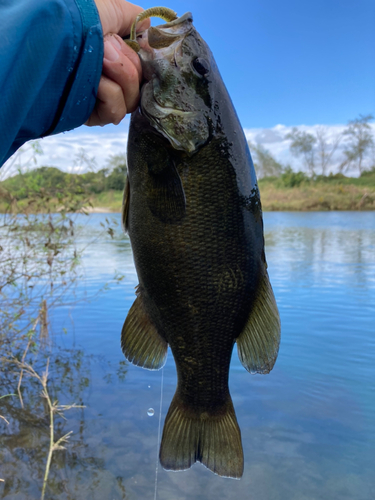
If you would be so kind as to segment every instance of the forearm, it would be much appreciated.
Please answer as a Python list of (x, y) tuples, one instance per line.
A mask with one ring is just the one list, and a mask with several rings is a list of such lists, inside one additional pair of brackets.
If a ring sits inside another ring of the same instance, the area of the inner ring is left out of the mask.
[(2, 100), (0, 107), (0, 166), (19, 147), (28, 140), (78, 127), (87, 120), (95, 104), (96, 92), (101, 74), (103, 57), (103, 38), (100, 20), (93, 0), (3, 0), (0, 5), (0, 85)]

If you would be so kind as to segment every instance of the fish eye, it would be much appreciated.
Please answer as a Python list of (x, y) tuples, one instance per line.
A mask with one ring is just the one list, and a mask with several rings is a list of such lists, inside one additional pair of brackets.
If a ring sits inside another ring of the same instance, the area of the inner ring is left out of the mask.
[(209, 64), (205, 59), (197, 57), (197, 58), (192, 61), (192, 64), (197, 73), (203, 76), (209, 73)]

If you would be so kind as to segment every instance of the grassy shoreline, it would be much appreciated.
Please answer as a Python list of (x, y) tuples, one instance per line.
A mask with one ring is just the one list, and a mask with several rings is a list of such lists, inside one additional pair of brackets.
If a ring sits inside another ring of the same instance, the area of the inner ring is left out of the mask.
[[(13, 206), (17, 213), (57, 212), (64, 206), (65, 211), (81, 211), (82, 205), (88, 213), (121, 212), (123, 193), (121, 188), (124, 183), (125, 176), (122, 172), (118, 172), (120, 185), (113, 190), (106, 183), (110, 178), (93, 174), (87, 179), (88, 174), (77, 175), (64, 174), (56, 169), (48, 168), (41, 168), (39, 178), (34, 175), (16, 176), (0, 184), (0, 214), (9, 211), (9, 206)], [(340, 174), (327, 176), (319, 176), (313, 179), (308, 178), (304, 173), (288, 171), (278, 177), (269, 177), (258, 180), (263, 211), (348, 211), (375, 210), (375, 169), (357, 178), (346, 177)], [(57, 182), (56, 178), (47, 179), (53, 175), (64, 176)]]
[[(297, 187), (279, 187), (272, 182), (259, 180), (259, 186), (263, 211), (328, 211), (332, 210), (345, 211), (375, 210), (375, 187), (363, 186), (358, 186), (351, 184), (346, 184), (331, 185), (322, 182), (318, 182), (307, 184), (303, 184)], [(116, 191), (107, 191), (94, 196), (90, 197), (90, 201), (93, 207), (89, 212), (121, 212), (122, 200), (122, 192)]]
[[(272, 185), (262, 185), (261, 181), (259, 186), (263, 211), (328, 211), (332, 210), (343, 211), (348, 211), (375, 210), (375, 188), (360, 188), (356, 186), (339, 186), (334, 189), (330, 186), (321, 186), (317, 185), (309, 186), (303, 186), (296, 188), (278, 188)], [(90, 212), (121, 212), (122, 200), (122, 193), (111, 191), (90, 198), (93, 208), (88, 210)]]
[(375, 210), (375, 187), (366, 186), (362, 187), (351, 184), (346, 185), (342, 184), (332, 186), (324, 183), (316, 183), (309, 185), (302, 185), (298, 187), (280, 189), (271, 184), (261, 182), (259, 183), (262, 205), (264, 211), (348, 211)]

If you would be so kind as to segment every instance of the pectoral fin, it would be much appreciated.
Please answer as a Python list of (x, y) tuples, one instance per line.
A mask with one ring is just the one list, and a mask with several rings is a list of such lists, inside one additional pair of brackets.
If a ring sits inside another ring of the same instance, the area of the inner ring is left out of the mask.
[(122, 211), (122, 227), (125, 234), (128, 230), (128, 216), (130, 200), (130, 187), (129, 178), (127, 177), (123, 196)]
[(143, 152), (146, 163), (148, 172), (147, 183), (145, 190), (147, 197), (147, 202), (152, 214), (163, 222), (175, 223), (182, 219), (185, 215), (186, 207), (185, 195), (181, 179), (169, 150), (164, 145), (160, 138), (150, 135), (146, 138), (152, 146)]
[(158, 332), (155, 326), (151, 321), (147, 313), (144, 308), (142, 295), (138, 292), (137, 297), (129, 311), (122, 330), (121, 341), (121, 347), (126, 358), (133, 364), (152, 370), (157, 370), (163, 367), (166, 361), (168, 344)]
[(239, 359), (245, 368), (252, 373), (269, 373), (272, 369), (274, 365), (278, 354), (280, 339), (280, 320), (278, 310), (272, 288), (266, 271), (260, 281), (256, 299), (245, 327), (240, 336), (236, 339)]
[(163, 222), (175, 223), (179, 221), (185, 216), (186, 210), (186, 204), (185, 195), (181, 179), (174, 165), (171, 165), (161, 171), (154, 173), (152, 170), (149, 174), (149, 180), (147, 188), (147, 199), (148, 205), (152, 214)]

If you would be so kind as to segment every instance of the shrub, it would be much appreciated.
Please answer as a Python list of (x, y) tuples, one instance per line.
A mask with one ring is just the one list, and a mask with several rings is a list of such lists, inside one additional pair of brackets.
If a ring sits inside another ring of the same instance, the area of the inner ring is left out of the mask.
[(295, 172), (290, 168), (292, 167), (287, 167), (284, 172), (281, 176), (281, 181), (283, 185), (283, 186), (288, 187), (292, 187), (291, 188), (300, 186), (302, 183), (306, 183), (310, 182), (310, 180), (308, 176), (303, 172), (299, 171), (300, 172)]

